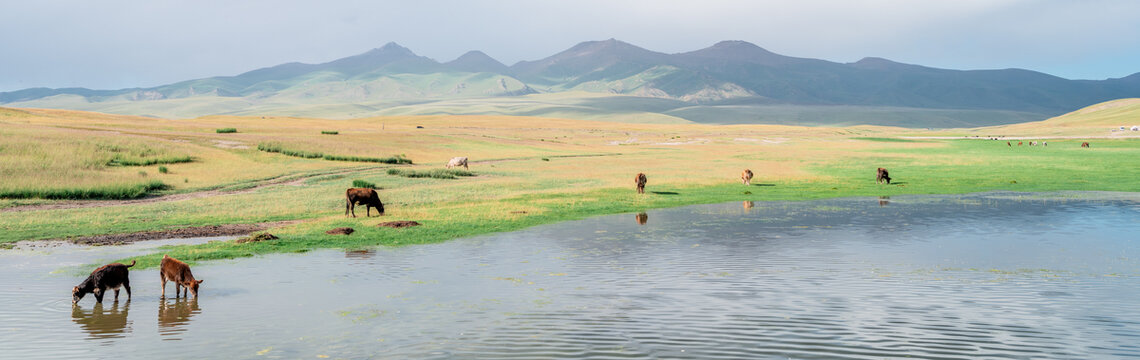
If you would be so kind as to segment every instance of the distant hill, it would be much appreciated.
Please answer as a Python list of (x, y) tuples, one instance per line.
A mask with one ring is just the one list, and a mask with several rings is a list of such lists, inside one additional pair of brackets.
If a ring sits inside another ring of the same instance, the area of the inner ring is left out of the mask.
[(1113, 99), (1140, 97), (1140, 73), (1123, 78), (1097, 81), (1065, 79), (1023, 69), (950, 71), (870, 57), (850, 64), (780, 55), (744, 41), (723, 41), (705, 49), (675, 54), (655, 52), (613, 39), (582, 43), (546, 58), (507, 66), (480, 51), (472, 51), (443, 64), (394, 43), (360, 54), (320, 64), (288, 63), (235, 75), (192, 80), (157, 87), (110, 90), (36, 88), (0, 93), (0, 103), (6, 106), (57, 108), (167, 117), (190, 117), (215, 114), (269, 114), (342, 118), (389, 114), (426, 114), (441, 113), (550, 116), (627, 121), (833, 125), (873, 124), (918, 127), (970, 127), (1040, 120)]

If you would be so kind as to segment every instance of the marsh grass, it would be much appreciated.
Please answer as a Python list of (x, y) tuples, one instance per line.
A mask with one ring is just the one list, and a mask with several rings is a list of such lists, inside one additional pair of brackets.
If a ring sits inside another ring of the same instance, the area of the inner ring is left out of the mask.
[(411, 169), (394, 168), (392, 169), (388, 169), (387, 174), (389, 175), (400, 176), (410, 178), (424, 178), (447, 179), (455, 179), (459, 177), (466, 177), (477, 176), (474, 172), (456, 169), (434, 169), (423, 171)]
[(216, 133), (222, 134), (225, 133), (237, 133), (237, 129), (235, 128), (218, 128), (220, 129), (216, 129)]

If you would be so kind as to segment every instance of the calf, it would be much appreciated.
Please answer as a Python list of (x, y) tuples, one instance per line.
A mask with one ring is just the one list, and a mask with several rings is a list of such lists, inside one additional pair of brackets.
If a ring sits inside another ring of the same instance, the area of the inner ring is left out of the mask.
[(639, 194), (644, 194), (644, 189), (647, 182), (647, 176), (643, 173), (638, 173), (635, 177), (636, 189)]
[(134, 266), (136, 263), (133, 259), (131, 265), (126, 265), (119, 263), (113, 263), (98, 268), (91, 273), (87, 279), (77, 286), (73, 287), (73, 304), (78, 302), (88, 293), (93, 293), (98, 303), (102, 302), (103, 296), (107, 290), (113, 289), (115, 294), (115, 301), (117, 301), (120, 287), (124, 287), (130, 300), (131, 293), (129, 282), (129, 272), (128, 268)]
[(366, 206), (366, 217), (369, 217), (371, 208), (375, 208), (379, 211), (379, 215), (383, 216), (385, 211), (384, 206), (378, 197), (377, 193), (374, 189), (366, 188), (350, 188), (346, 190), (346, 210), (345, 215), (347, 216), (351, 213), (354, 218), (356, 217), (354, 210), (357, 204), (362, 204)]
[(180, 292), (185, 288), (187, 298), (191, 293), (196, 299), (199, 286), (204, 280), (196, 280), (187, 264), (171, 257), (164, 255), (159, 269), (162, 286), (162, 292), (161, 296), (165, 298), (165, 286), (168, 281), (174, 282), (176, 286), (176, 298), (180, 296)]
[(1082, 148), (1091, 148), (1089, 142), (1082, 142), (1081, 147)]
[(888, 170), (884, 168), (878, 168), (877, 171), (876, 179), (877, 183), (882, 184), (884, 180), (887, 184), (890, 184), (891, 180), (889, 176)]
[(753, 177), (753, 172), (749, 169), (745, 169), (742, 174), (741, 177), (743, 184), (748, 185), (750, 185), (750, 182)]

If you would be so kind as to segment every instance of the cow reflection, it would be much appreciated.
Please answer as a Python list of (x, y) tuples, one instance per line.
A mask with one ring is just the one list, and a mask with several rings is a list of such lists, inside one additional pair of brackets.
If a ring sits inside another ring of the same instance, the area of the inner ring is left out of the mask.
[(754, 206), (754, 202), (752, 201), (743, 201), (742, 206), (743, 204), (743, 209), (747, 211), (747, 210), (751, 210)]
[(173, 299), (161, 298), (158, 310), (158, 331), (160, 335), (172, 335), (184, 332), (192, 317), (200, 312), (197, 297), (191, 298), (185, 298), (177, 297)]
[(362, 250), (345, 250), (345, 258), (357, 260), (365, 260), (373, 258), (376, 254), (375, 250), (371, 249), (366, 249)]
[(647, 221), (648, 217), (647, 213), (643, 212), (642, 212), (635, 215), (635, 219), (638, 225), (645, 225)]
[(122, 308), (117, 300), (107, 309), (103, 303), (96, 303), (93, 309), (88, 311), (77, 305), (73, 305), (72, 318), (75, 323), (79, 324), (82, 329), (89, 333), (91, 339), (115, 338), (126, 336), (124, 335), (130, 332), (128, 317), (130, 301), (123, 302)]
[(878, 201), (878, 205), (881, 207), (888, 205), (890, 202), (890, 197), (888, 196), (879, 196)]

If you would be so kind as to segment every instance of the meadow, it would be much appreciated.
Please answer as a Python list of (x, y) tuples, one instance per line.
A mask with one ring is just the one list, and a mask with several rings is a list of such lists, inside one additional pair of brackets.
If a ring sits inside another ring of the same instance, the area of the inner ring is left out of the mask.
[[(317, 249), (420, 244), (600, 215), (693, 204), (738, 201), (801, 200), (837, 197), (964, 193), (997, 190), (1029, 192), (1071, 190), (1137, 191), (1139, 174), (1140, 139), (1109, 134), (1099, 112), (1118, 120), (1140, 111), (1128, 101), (1042, 122), (989, 128), (922, 131), (877, 126), (821, 127), (754, 125), (645, 124), (507, 116), (391, 116), (344, 120), (259, 116), (216, 116), (176, 120), (58, 110), (0, 109), (0, 175), (0, 243), (170, 229), (194, 226), (295, 221), (270, 230), (279, 240), (245, 243), (230, 241), (167, 248), (158, 253), (137, 258), (141, 267), (155, 266), (163, 253), (191, 262)], [(355, 184), (376, 187), (387, 210), (385, 217), (344, 217), (344, 189)], [(1049, 137), (1049, 147), (1007, 146), (1005, 141), (984, 140), (989, 133)], [(443, 171), (444, 164), (453, 156), (469, 156), (471, 171)], [(412, 219), (424, 225), (400, 230), (376, 226), (381, 222)], [(649, 177), (646, 195), (635, 194), (632, 177), (642, 171)], [(875, 168), (890, 168), (894, 184), (875, 184)], [(743, 186), (738, 176), (745, 167), (756, 173), (752, 186)], [(357, 232), (348, 236), (323, 233), (335, 227), (353, 227)], [(1080, 149), (1081, 135), (1093, 140), (1093, 149)], [(138, 197), (154, 200), (125, 203), (121, 199)], [(133, 192), (99, 190), (115, 188), (144, 189)], [(411, 161), (367, 162), (392, 157)], [(237, 128), (237, 133), (217, 133), (222, 128)], [(285, 151), (322, 156), (290, 156)], [(327, 162), (325, 154), (342, 158)]]

